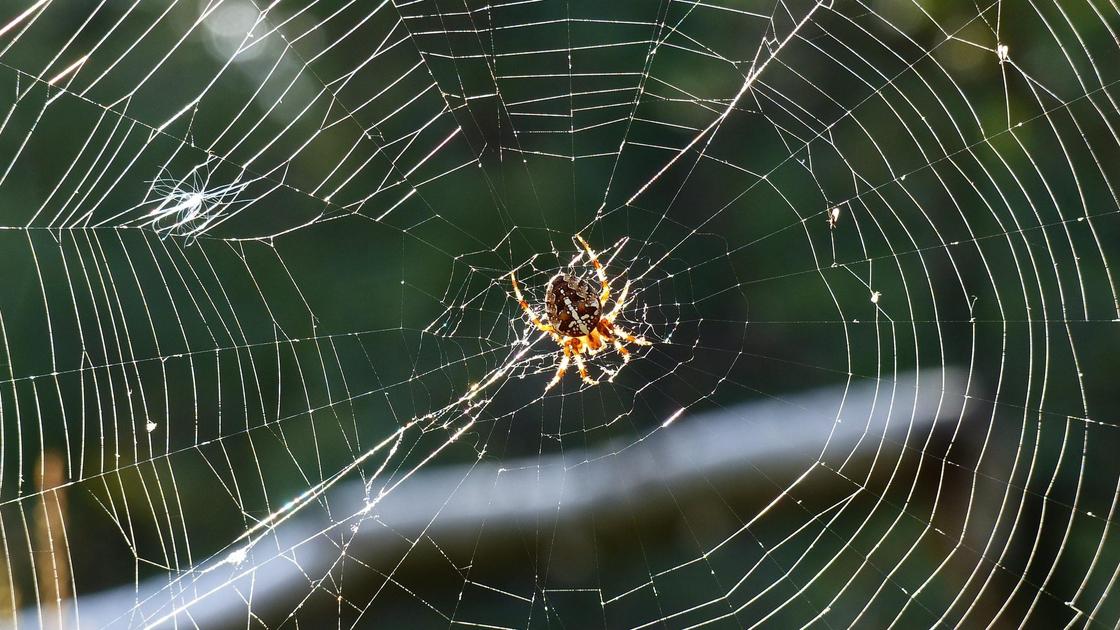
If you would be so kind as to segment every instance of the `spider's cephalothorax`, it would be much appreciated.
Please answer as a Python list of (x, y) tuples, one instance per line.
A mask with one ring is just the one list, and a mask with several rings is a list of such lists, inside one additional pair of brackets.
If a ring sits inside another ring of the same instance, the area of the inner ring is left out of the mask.
[(601, 286), (598, 296), (593, 285), (580, 277), (564, 273), (557, 274), (549, 281), (545, 301), (547, 324), (542, 322), (523, 296), (514, 273), (510, 274), (515, 297), (536, 328), (550, 335), (560, 346), (563, 354), (554, 376), (547, 386), (546, 390), (557, 384), (565, 373), (570, 360), (574, 359), (584, 382), (594, 386), (597, 382), (588, 375), (582, 354), (594, 355), (609, 344), (615, 348), (625, 363), (629, 361), (629, 351), (623, 346), (623, 340), (638, 345), (650, 345), (649, 341), (625, 331), (614, 323), (626, 303), (629, 285), (627, 281), (610, 311), (604, 314), (603, 310), (611, 293), (610, 284), (602, 265), (584, 239), (578, 235), (574, 238), (585, 250)]
[(568, 274), (558, 274), (550, 281), (545, 300), (547, 318), (559, 334), (570, 337), (578, 337), (588, 335), (596, 328), (601, 318), (602, 306), (594, 288), (587, 281)]

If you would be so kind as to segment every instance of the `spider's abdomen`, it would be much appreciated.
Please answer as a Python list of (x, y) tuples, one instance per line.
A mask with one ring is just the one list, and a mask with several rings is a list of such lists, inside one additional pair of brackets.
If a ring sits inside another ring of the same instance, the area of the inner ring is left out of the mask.
[(582, 279), (568, 274), (558, 274), (550, 280), (546, 295), (546, 313), (549, 321), (560, 334), (572, 337), (588, 335), (595, 329), (601, 319), (602, 307), (593, 285)]

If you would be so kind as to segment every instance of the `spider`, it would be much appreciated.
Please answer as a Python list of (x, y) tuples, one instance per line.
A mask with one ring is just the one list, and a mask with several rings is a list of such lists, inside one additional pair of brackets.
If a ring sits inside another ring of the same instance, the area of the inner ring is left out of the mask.
[(558, 273), (549, 280), (544, 306), (549, 323), (544, 323), (524, 298), (514, 272), (510, 273), (515, 298), (534, 326), (541, 331), (547, 333), (560, 345), (563, 356), (551, 381), (546, 385), (545, 392), (560, 382), (573, 358), (577, 365), (582, 380), (590, 386), (599, 382), (590, 377), (582, 356), (585, 352), (590, 356), (596, 354), (610, 342), (622, 358), (624, 364), (628, 362), (630, 353), (624, 346), (621, 340), (643, 346), (652, 345), (649, 341), (628, 332), (614, 323), (625, 305), (630, 281), (625, 283), (611, 310), (604, 315), (604, 308), (611, 293), (611, 287), (603, 267), (586, 241), (577, 234), (575, 239), (585, 250), (601, 285), (601, 291), (597, 296), (594, 286), (585, 279), (566, 273)]

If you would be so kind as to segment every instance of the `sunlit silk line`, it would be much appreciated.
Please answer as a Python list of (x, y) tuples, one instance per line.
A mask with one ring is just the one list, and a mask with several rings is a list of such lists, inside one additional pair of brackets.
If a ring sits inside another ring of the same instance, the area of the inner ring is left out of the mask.
[(0, 26), (0, 37), (4, 36), (10, 31), (15, 28), (31, 15), (47, 4), (51, 0), (39, 0), (36, 3), (14, 18), (1, 28)]
[(658, 171), (652, 178), (645, 183), (626, 201), (624, 205), (630, 205), (701, 140), (717, 129), (736, 107), (743, 96), (752, 86), (769, 64), (799, 32), (823, 3), (818, 1), (770, 54), (765, 60), (752, 70), (735, 96), (721, 114), (699, 133)]
[[(496, 370), (482, 382), (471, 387), (469, 392), (456, 401), (437, 412), (414, 418), (330, 477), (310, 488), (291, 500), (234, 540), (234, 544), (243, 541), (247, 542), (229, 553), (215, 565), (194, 571), (194, 575), (208, 573), (227, 565), (237, 566), (246, 559), (250, 550), (273, 530), (296, 514), (306, 505), (316, 500), (355, 469), (391, 443), (396, 444), (404, 433), (421, 422), (435, 417), (473, 398), (482, 390), (496, 382), (532, 348), (532, 344), (527, 344), (520, 351), (514, 354), (510, 361)], [(475, 425), (477, 418), (471, 417), (470, 421), (459, 428), (446, 440), (390, 486), (381, 489), (376, 496), (368, 502), (362, 510), (367, 513), (375, 507), (387, 496)], [(153, 628), (173, 619), (200, 601), (222, 589), (224, 585), (201, 594), (148, 624), (145, 628)], [(256, 570), (256, 566), (245, 573)]]

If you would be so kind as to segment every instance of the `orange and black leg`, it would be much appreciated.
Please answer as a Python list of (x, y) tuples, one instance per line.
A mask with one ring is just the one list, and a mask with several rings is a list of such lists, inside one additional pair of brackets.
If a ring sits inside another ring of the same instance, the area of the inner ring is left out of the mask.
[(618, 327), (614, 327), (613, 330), (614, 335), (616, 335), (620, 338), (625, 340), (628, 342), (643, 346), (649, 346), (653, 343), (639, 336), (636, 336)]
[(610, 294), (610, 286), (604, 269), (602, 265), (598, 260), (596, 255), (582, 236), (576, 235), (575, 237), (583, 248), (584, 248), (601, 284), (602, 290), (599, 298), (600, 304), (605, 304)]
[(609, 340), (622, 358), (624, 364), (628, 363), (630, 359), (630, 352), (623, 345), (619, 339), (609, 332), (603, 334), (604, 339)]
[(532, 308), (524, 298), (522, 294), (514, 272), (511, 272), (510, 275), (515, 296), (521, 308), (529, 317), (531, 322), (540, 330), (544, 332), (555, 333), (555, 328), (551, 325), (542, 323), (540, 319)]
[(570, 361), (572, 354), (568, 344), (564, 343), (562, 346), (564, 355), (552, 379), (546, 386), (545, 391), (547, 391), (560, 382), (565, 373)]
[(573, 338), (570, 342), (572, 346), (572, 353), (574, 357), (582, 380), (589, 385), (595, 385), (599, 382), (589, 376), (585, 363), (582, 356), (585, 347), (580, 338)]

